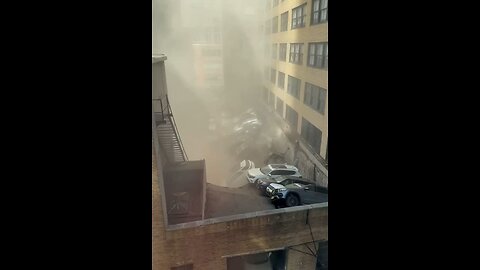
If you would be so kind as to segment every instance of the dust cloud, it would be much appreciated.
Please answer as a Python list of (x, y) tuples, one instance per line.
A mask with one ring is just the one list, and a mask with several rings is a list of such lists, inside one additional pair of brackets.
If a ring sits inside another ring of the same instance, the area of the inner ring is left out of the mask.
[[(207, 169), (207, 181), (216, 185), (235, 186), (246, 184), (245, 179), (232, 180), (232, 175), (238, 170), (243, 159), (253, 160), (258, 167), (263, 166), (264, 158), (269, 154), (272, 138), (264, 130), (269, 127), (258, 109), (261, 105), (262, 81), (266, 64), (270, 58), (265, 58), (266, 44), (264, 27), (265, 2), (256, 0), (152, 0), (152, 54), (166, 54), (166, 73), (169, 98), (177, 126), (189, 160), (206, 159)], [(244, 114), (249, 108), (253, 108), (262, 124), (262, 132), (254, 133), (247, 128), (240, 137), (234, 130), (237, 125), (252, 115)], [(244, 136), (249, 133), (254, 135)]]

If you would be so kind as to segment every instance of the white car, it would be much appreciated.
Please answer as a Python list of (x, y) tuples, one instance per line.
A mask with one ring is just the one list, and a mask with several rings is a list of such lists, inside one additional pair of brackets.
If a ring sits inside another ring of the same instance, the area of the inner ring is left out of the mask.
[(264, 167), (260, 168), (255, 168), (248, 170), (247, 176), (247, 180), (251, 183), (255, 183), (256, 184), (258, 180), (270, 177), (274, 178), (286, 175), (294, 176), (298, 177), (302, 177), (298, 170), (295, 166), (284, 164), (269, 164)]
[(255, 165), (253, 161), (249, 160), (243, 160), (240, 164), (240, 171), (248, 170), (256, 167), (255, 166)]

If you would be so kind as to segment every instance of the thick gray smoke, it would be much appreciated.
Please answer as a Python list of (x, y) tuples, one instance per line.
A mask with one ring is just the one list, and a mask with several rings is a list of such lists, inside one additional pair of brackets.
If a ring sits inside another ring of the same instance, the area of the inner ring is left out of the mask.
[(238, 151), (227, 149), (230, 145), (225, 142), (225, 136), (231, 132), (233, 119), (251, 106), (261, 98), (262, 80), (264, 68), (265, 37), (262, 24), (265, 6), (263, 1), (253, 0), (234, 1), (229, 0), (152, 0), (152, 54), (163, 54), (167, 55), (166, 72), (169, 97), (180, 135), (190, 160), (207, 159), (207, 178), (209, 182), (222, 185), (234, 166), (238, 166), (241, 159), (238, 155)]

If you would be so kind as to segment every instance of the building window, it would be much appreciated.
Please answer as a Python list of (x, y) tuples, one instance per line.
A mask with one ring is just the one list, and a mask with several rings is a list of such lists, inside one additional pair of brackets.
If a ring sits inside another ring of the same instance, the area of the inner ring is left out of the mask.
[(293, 130), (297, 131), (298, 119), (298, 113), (287, 104), (286, 105), (286, 120), (290, 125), (292, 130)]
[(273, 84), (275, 84), (276, 80), (276, 71), (275, 69), (271, 69), (271, 75), (270, 79)]
[(327, 90), (314, 85), (309, 83), (305, 83), (305, 87), (304, 104), (305, 104), (323, 115), (325, 113), (325, 109), (326, 99)]
[(319, 68), (323, 68), (328, 69), (328, 43), (309, 43), (308, 62), (307, 61), (308, 66)]
[(300, 89), (301, 81), (298, 79), (294, 77), (290, 76), (288, 76), (288, 81), (287, 92), (291, 95), (299, 99)]
[(269, 98), (268, 103), (271, 108), (274, 109), (275, 103), (275, 96), (272, 91), (269, 91)]
[(312, 19), (311, 24), (316, 24), (328, 21), (328, 0), (313, 0), (312, 15)]
[(266, 20), (265, 25), (265, 34), (267, 35), (271, 33), (271, 28), (272, 24), (271, 20)]
[(175, 267), (171, 267), (171, 270), (193, 270), (193, 264), (187, 264), (189, 265), (184, 265)]
[(266, 10), (269, 10), (272, 6), (272, 0), (266, 0)]
[(304, 4), (292, 10), (292, 22), (291, 29), (300, 28), (305, 26), (306, 8), (306, 4)]
[(277, 33), (278, 31), (278, 16), (275, 16), (272, 20), (272, 33)]
[(287, 44), (285, 43), (281, 43), (279, 46), (279, 60), (282, 61), (286, 61), (287, 49)]
[(279, 2), (279, 0), (273, 0), (273, 7), (274, 7), (278, 6)]
[(292, 63), (298, 64), (302, 64), (303, 55), (302, 50), (303, 44), (299, 43), (291, 43), (290, 46), (290, 51), (289, 62)]
[(276, 59), (277, 57), (277, 46), (278, 46), (277, 44), (273, 44), (272, 47), (272, 59)]
[(283, 72), (279, 72), (278, 75), (278, 87), (282, 89), (284, 89), (285, 74)]
[(281, 26), (280, 31), (287, 31), (288, 29), (288, 11), (281, 14)]
[(313, 150), (313, 151), (319, 155), (320, 155), (320, 148), (321, 144), (322, 134), (321, 130), (316, 127), (304, 118), (302, 118), (302, 123), (301, 136)]
[(276, 111), (283, 119), (283, 101), (278, 97), (277, 96), (276, 103)]

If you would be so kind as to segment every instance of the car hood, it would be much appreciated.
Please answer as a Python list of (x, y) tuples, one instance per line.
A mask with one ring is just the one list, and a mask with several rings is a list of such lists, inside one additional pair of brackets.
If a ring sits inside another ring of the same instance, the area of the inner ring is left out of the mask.
[(262, 182), (268, 185), (268, 184), (273, 183), (277, 180), (270, 178), (272, 177), (266, 177), (268, 178), (264, 178), (260, 181)]
[(260, 170), (259, 168), (256, 168), (248, 170), (248, 173), (252, 176), (257, 177), (261, 176), (265, 176)]
[(284, 188), (286, 187), (280, 184), (275, 183), (271, 183), (270, 186), (276, 189)]

